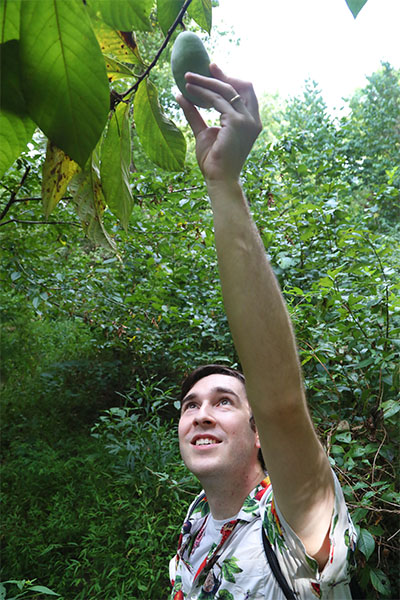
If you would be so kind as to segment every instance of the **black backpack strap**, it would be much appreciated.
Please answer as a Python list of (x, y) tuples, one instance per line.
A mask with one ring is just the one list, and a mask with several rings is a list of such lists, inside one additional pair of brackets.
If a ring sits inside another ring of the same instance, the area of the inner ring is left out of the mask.
[(263, 526), (262, 527), (262, 538), (265, 552), (268, 562), (273, 573), (287, 600), (297, 600), (297, 596), (295, 594), (289, 586), (281, 570), (278, 560), (274, 551), (268, 539)]

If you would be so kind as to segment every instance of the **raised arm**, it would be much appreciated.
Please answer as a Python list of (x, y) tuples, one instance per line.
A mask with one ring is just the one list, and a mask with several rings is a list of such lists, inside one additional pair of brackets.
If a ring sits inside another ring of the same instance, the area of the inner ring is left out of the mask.
[(200, 95), (221, 114), (220, 127), (208, 127), (195, 107), (181, 96), (179, 102), (195, 135), (197, 158), (206, 181), (214, 215), (214, 226), (220, 276), (225, 307), (232, 335), (246, 378), (246, 388), (259, 433), (262, 450), (271, 479), (277, 504), (284, 517), (303, 542), (308, 553), (323, 567), (328, 557), (329, 547), (328, 531), (333, 508), (333, 483), (330, 465), (313, 427), (306, 404), (301, 371), (291, 323), (279, 286), (267, 259), (264, 247), (250, 214), (239, 180), (239, 175), (245, 160), (261, 128), (257, 100), (251, 84), (227, 77), (215, 65), (211, 65), (212, 79), (192, 74), (186, 76), (188, 88)]

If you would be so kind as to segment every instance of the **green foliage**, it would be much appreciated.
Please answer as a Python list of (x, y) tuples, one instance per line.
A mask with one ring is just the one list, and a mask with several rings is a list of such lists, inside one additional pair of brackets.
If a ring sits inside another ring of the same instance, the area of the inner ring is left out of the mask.
[[(80, 0), (33, 0), (29, 2), (2, 0), (0, 5), (1, 57), (1, 131), (0, 174), (1, 178), (25, 148), (37, 126), (48, 138), (53, 152), (48, 153), (43, 171), (42, 192), (45, 217), (49, 217), (68, 187), (84, 230), (90, 239), (110, 250), (117, 250), (103, 224), (103, 212), (107, 205), (126, 229), (132, 207), (132, 199), (128, 183), (132, 159), (131, 131), (135, 126), (142, 148), (152, 161), (165, 170), (180, 171), (184, 165), (186, 144), (183, 134), (165, 114), (159, 102), (157, 89), (149, 77), (170, 39), (188, 11), (187, 22), (193, 20), (209, 33), (211, 29), (211, 0), (186, 0), (170, 6), (169, 0), (157, 0), (157, 14), (161, 15), (163, 32), (161, 42), (148, 65), (143, 61), (134, 32), (146, 32), (146, 42), (153, 37), (160, 39), (160, 26), (153, 10), (154, 0), (91, 0), (87, 3)], [(14, 201), (19, 190), (15, 190), (10, 200)], [(9, 212), (10, 204), (1, 217)], [(58, 161), (54, 165), (54, 152)]]

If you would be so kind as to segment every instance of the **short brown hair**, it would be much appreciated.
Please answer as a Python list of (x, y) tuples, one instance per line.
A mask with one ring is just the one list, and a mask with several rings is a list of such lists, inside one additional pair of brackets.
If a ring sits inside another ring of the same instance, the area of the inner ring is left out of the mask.
[(206, 365), (201, 365), (195, 369), (185, 377), (181, 385), (180, 401), (182, 401), (194, 385), (203, 378), (213, 374), (220, 374), (235, 377), (241, 381), (245, 387), (245, 376), (239, 371), (224, 365), (216, 364), (208, 364)]

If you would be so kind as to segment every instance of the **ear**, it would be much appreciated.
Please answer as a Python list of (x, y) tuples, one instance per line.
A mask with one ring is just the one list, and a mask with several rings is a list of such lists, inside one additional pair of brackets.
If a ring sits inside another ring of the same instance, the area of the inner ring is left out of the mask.
[(261, 447), (261, 445), (259, 437), (259, 436), (257, 428), (255, 432), (256, 436), (256, 446), (259, 450)]

